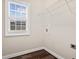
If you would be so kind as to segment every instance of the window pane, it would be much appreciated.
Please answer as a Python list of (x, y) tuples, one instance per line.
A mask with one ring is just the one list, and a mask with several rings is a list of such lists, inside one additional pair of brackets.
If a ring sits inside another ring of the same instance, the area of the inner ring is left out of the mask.
[(26, 25), (22, 25), (22, 30), (26, 30)]
[(20, 12), (16, 12), (16, 18), (19, 18), (21, 16)]
[(11, 31), (12, 30), (15, 30), (15, 26), (10, 26)]
[(21, 30), (21, 25), (16, 25), (16, 30)]
[(16, 25), (21, 25), (21, 21), (16, 21)]
[(16, 21), (16, 30), (21, 30), (21, 21)]
[(10, 16), (14, 16), (15, 18), (15, 11), (10, 11)]
[(12, 4), (11, 2), (10, 6), (10, 10), (16, 10), (15, 4)]
[(15, 22), (10, 22), (11, 27), (12, 26), (15, 25)]
[(22, 25), (26, 25), (26, 21), (22, 21)]

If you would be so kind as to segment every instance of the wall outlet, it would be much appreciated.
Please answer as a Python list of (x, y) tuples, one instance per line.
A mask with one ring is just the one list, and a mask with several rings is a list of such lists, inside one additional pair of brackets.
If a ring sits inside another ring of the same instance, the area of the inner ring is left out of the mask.
[(75, 44), (71, 44), (71, 48), (74, 49), (76, 49), (76, 45)]
[(71, 58), (74, 59), (76, 58)]
[(48, 32), (48, 28), (46, 28), (46, 32)]

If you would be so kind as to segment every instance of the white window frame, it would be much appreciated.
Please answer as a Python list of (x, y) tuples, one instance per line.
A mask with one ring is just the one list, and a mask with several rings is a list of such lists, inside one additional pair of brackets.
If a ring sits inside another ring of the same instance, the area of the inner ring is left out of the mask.
[[(5, 3), (5, 36), (11, 36), (24, 35), (30, 35), (30, 31), (31, 33), (30, 28), (30, 4), (21, 2), (9, 1)], [(28, 19), (26, 19), (26, 30), (24, 31), (11, 31), (10, 28), (10, 20), (8, 14), (8, 4), (11, 3), (22, 5), (27, 5), (28, 9), (27, 13), (28, 11)]]

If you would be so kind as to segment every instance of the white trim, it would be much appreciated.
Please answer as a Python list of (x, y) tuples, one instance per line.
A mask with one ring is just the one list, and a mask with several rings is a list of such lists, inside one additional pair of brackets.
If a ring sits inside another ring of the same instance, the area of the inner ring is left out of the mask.
[(62, 57), (56, 53), (47, 48), (44, 47), (45, 50), (59, 59), (66, 59)]
[(21, 55), (33, 52), (39, 50), (43, 49), (43, 47), (39, 47), (39, 48), (30, 49), (23, 51), (16, 53), (11, 54), (4, 56), (3, 55), (3, 59), (7, 59), (10, 58)]
[(48, 49), (44, 47), (39, 47), (37, 48), (31, 49), (24, 51), (16, 53), (10, 54), (11, 55), (2, 56), (2, 59), (6, 59), (10, 58), (21, 55), (29, 53), (43, 49), (44, 49), (49, 52), (49, 53), (53, 55), (59, 59), (64, 59), (64, 58), (55, 53)]

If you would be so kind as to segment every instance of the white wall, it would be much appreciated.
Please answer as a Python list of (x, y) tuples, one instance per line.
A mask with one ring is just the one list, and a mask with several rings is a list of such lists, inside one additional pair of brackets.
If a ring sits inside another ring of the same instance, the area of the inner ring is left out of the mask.
[[(75, 15), (75, 1), (74, 0), (70, 1), (69, 2), (70, 9), (69, 10), (64, 0), (61, 0), (61, 1), (57, 3), (55, 1), (55, 4), (50, 5), (51, 4), (50, 3), (48, 3), (48, 0), (47, 1), (48, 5), (50, 6), (47, 6), (49, 7), (45, 6), (46, 8), (45, 7), (44, 12), (40, 13), (44, 16), (42, 17), (45, 22), (46, 20), (45, 24), (46, 25), (44, 26), (48, 28), (48, 32), (44, 35), (46, 35), (44, 42), (46, 45), (45, 46), (51, 50), (62, 56), (66, 59), (73, 59), (71, 58), (75, 57), (75, 50), (71, 48), (70, 47), (71, 42), (73, 44), (75, 44), (75, 39), (76, 41), (75, 34), (75, 20), (76, 22)], [(50, 0), (49, 2), (52, 2)]]
[[(7, 55), (9, 54), (18, 52), (26, 50), (32, 48), (41, 47), (39, 46), (44, 46), (50, 49), (50, 50), (55, 52), (62, 56), (66, 59), (72, 59), (72, 57), (75, 57), (75, 50), (71, 49), (70, 46), (71, 43), (75, 44), (75, 39), (76, 41), (75, 36), (75, 0), (66, 0), (70, 3), (68, 3), (70, 7), (71, 8), (67, 7), (67, 6), (64, 0), (22, 0), (22, 1), (23, 1), (31, 3), (31, 20), (30, 18), (31, 22), (31, 36), (24, 36), (8, 37), (4, 37), (4, 12), (3, 15), (3, 55)], [(48, 28), (48, 32), (45, 32), (45, 29)], [(16, 1), (21, 1), (21, 0), (18, 0)], [(4, 7), (3, 10), (5, 10)], [(4, 0), (6, 1), (8, 0)]]
[[(43, 34), (42, 30), (43, 32), (42, 27), (41, 20), (39, 14), (40, 11), (41, 13), (41, 4), (40, 0), (14, 0), (16, 1), (20, 1), (24, 2), (29, 3), (31, 4), (30, 11), (30, 15), (31, 15), (30, 19), (31, 25), (31, 35), (29, 36), (24, 35), (26, 36), (19, 36), (5, 37), (4, 34), (4, 29), (5, 31), (4, 26), (5, 28), (4, 24), (4, 20), (6, 19), (4, 19), (6, 15), (4, 14), (4, 10), (5, 10), (7, 9), (4, 9), (8, 7), (4, 7), (4, 4), (5, 4), (9, 1), (7, 0), (3, 0), (3, 41), (2, 40), (3, 44), (3, 56), (6, 55), (19, 52), (22, 51), (32, 48), (36, 48), (42, 46), (42, 40)], [(4, 2), (5, 2), (6, 3), (4, 3)], [(5, 13), (6, 13), (6, 12), (5, 11)]]

